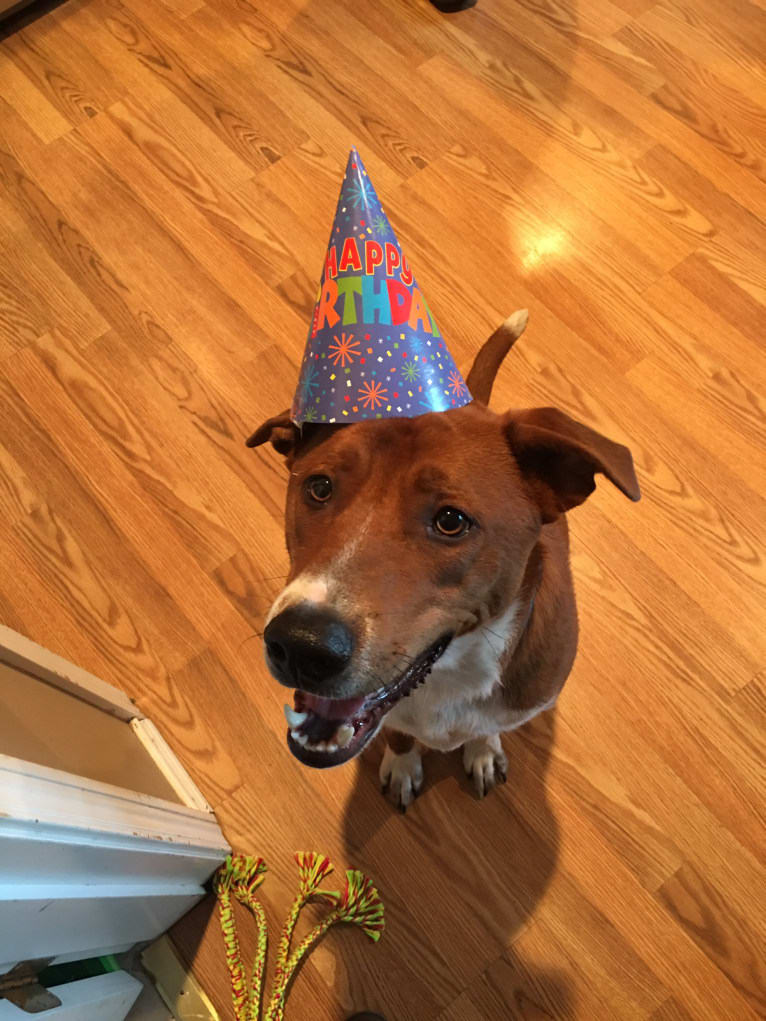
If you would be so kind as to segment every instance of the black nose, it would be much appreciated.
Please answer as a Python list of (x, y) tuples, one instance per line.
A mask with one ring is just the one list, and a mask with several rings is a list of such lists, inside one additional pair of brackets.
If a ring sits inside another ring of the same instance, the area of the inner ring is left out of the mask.
[(307, 603), (299, 603), (279, 613), (266, 627), (264, 637), (270, 666), (279, 680), (288, 685), (315, 692), (322, 683), (329, 681), (340, 674), (350, 661), (354, 644), (352, 632), (340, 618), (329, 610)]

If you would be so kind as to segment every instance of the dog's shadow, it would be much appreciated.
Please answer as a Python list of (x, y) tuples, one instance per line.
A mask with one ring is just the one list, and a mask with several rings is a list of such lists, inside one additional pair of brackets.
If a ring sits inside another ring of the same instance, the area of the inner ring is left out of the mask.
[(546, 797), (546, 775), (554, 740), (555, 714), (549, 711), (503, 740), (509, 762), (508, 782), (479, 802), (463, 770), (459, 751), (449, 755), (430, 753), (424, 760), (426, 779), (422, 795), (402, 816), (380, 795), (377, 771), (381, 750), (379, 742), (361, 758), (354, 788), (346, 806), (343, 832), (347, 860), (372, 876), (385, 903), (387, 927), (379, 948), (370, 954), (348, 941), (349, 984), (346, 1000), (355, 1009), (379, 1010), (391, 1021), (473, 1021), (525, 1017), (565, 1019), (573, 1016), (571, 988), (563, 972), (544, 963), (551, 958), (543, 935), (535, 930), (534, 912), (556, 869), (559, 843), (558, 823)]

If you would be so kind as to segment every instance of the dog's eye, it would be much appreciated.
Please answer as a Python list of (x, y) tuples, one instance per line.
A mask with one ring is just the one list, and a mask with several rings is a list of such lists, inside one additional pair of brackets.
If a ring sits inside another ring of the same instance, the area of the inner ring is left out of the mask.
[(306, 484), (306, 491), (310, 499), (317, 503), (326, 503), (332, 497), (332, 482), (327, 476), (321, 475), (317, 475), (309, 478)]
[(469, 530), (472, 524), (471, 520), (465, 513), (454, 507), (447, 506), (440, 509), (435, 516), (433, 522), (434, 529), (440, 534), (451, 538), (455, 538), (463, 535)]

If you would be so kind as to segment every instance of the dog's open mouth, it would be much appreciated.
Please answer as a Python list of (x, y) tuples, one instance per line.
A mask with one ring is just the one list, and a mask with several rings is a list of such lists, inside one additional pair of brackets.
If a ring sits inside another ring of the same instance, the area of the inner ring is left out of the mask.
[(448, 635), (441, 638), (423, 653), (392, 683), (369, 694), (351, 699), (329, 699), (299, 689), (295, 691), (294, 710), (285, 705), (285, 713), (289, 727), (287, 738), (288, 746), (293, 755), (306, 765), (316, 768), (325, 768), (345, 763), (361, 752), (378, 731), (383, 718), (399, 700), (407, 696), (424, 681), (449, 644), (452, 636)]

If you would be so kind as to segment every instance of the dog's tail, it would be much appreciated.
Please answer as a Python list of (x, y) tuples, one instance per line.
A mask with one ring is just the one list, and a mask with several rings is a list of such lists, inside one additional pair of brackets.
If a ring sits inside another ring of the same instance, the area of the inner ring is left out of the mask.
[(501, 364), (515, 342), (523, 333), (528, 321), (528, 310), (520, 309), (510, 315), (482, 346), (475, 359), (466, 381), (468, 388), (475, 400), (488, 405), (496, 376)]

